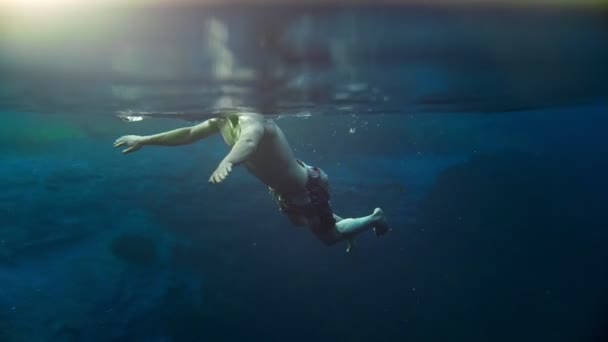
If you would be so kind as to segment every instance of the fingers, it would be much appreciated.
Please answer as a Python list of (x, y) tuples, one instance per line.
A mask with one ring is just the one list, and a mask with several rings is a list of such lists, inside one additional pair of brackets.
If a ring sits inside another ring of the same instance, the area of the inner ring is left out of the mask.
[(232, 170), (232, 167), (229, 163), (228, 165), (224, 165), (224, 166), (217, 169), (212, 175), (209, 180), (210, 183), (215, 184), (222, 183), (220, 182), (224, 181)]
[(134, 146), (130, 146), (132, 147), (129, 147), (123, 150), (122, 152), (123, 154), (127, 154), (134, 151), (135, 149), (136, 151), (136, 147)]
[(209, 183), (213, 184), (217, 184), (221, 182), (222, 180), (219, 176), (218, 170), (216, 170), (211, 176), (209, 180)]
[(123, 136), (115, 140), (113, 147), (119, 147), (124, 145), (127, 144), (127, 145), (132, 141), (131, 136)]
[(213, 174), (209, 180), (209, 183), (214, 184), (218, 184), (222, 182), (224, 178), (220, 177), (220, 176), (217, 172)]
[(214, 180), (216, 184), (221, 182), (225, 180), (227, 176), (227, 172), (224, 171), (226, 170), (219, 170), (215, 173)]
[(126, 135), (128, 136), (123, 136), (119, 138), (115, 141), (113, 145), (115, 148), (118, 147), (126, 147), (122, 152), (123, 154), (127, 154), (138, 150), (142, 147), (138, 140), (137, 141), (136, 136), (130, 135)]
[(220, 171), (220, 176), (222, 179), (222, 180), (226, 178), (228, 175), (230, 171), (228, 167), (224, 168), (224, 169)]
[(130, 135), (125, 135), (115, 140), (115, 141), (113, 145), (115, 147), (119, 147), (125, 145), (129, 145), (138, 144), (138, 137), (140, 136)]

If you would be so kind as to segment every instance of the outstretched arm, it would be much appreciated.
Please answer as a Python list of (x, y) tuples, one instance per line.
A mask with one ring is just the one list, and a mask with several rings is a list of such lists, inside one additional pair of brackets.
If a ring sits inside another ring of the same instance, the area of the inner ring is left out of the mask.
[(232, 171), (232, 167), (247, 161), (251, 155), (255, 152), (261, 140), (264, 133), (264, 125), (263, 121), (257, 118), (245, 116), (239, 117), (240, 134), (238, 139), (227, 156), (225, 157), (211, 176), (208, 182), (216, 184), (222, 182), (228, 175)]
[(147, 136), (128, 135), (119, 138), (114, 142), (114, 147), (126, 146), (127, 148), (122, 151), (125, 154), (139, 150), (142, 147), (146, 145), (171, 146), (189, 144), (207, 137), (219, 131), (217, 123), (217, 119), (210, 119), (193, 126), (181, 128), (153, 135)]

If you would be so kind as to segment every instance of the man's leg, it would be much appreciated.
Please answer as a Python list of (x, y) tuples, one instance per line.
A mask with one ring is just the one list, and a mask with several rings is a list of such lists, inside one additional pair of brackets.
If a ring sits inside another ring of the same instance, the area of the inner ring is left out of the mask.
[(372, 214), (367, 216), (356, 218), (348, 218), (342, 219), (338, 216), (334, 215), (336, 219), (336, 228), (342, 239), (349, 239), (362, 232), (373, 228), (377, 236), (384, 235), (389, 229), (388, 225), (382, 210), (380, 208), (376, 208)]
[[(347, 251), (351, 250), (353, 240), (356, 235), (362, 232), (373, 228), (377, 236), (385, 235), (389, 228), (383, 212), (380, 208), (376, 208), (372, 214), (367, 216), (355, 218), (348, 218), (344, 219), (334, 214), (333, 215), (335, 222), (328, 223), (327, 213), (331, 219), (331, 208), (329, 205), (329, 183), (327, 174), (317, 167), (315, 171), (319, 172), (318, 180), (312, 184), (315, 187), (312, 189), (308, 188), (308, 196), (311, 196), (311, 190), (315, 196), (311, 198), (311, 203), (323, 215), (309, 222), (313, 232), (319, 239), (327, 245), (332, 245), (339, 241), (344, 240), (348, 241), (348, 247)], [(311, 170), (311, 167), (307, 166), (301, 163)], [(330, 223), (332, 227), (327, 229)]]
[(353, 245), (354, 237), (358, 234), (369, 229), (373, 228), (377, 236), (384, 235), (389, 229), (387, 222), (381, 209), (377, 207), (372, 214), (364, 217), (354, 218), (348, 218), (344, 219), (334, 214), (334, 216), (336, 223), (334, 227), (328, 231), (321, 233), (313, 226), (313, 231), (318, 238), (327, 245), (332, 245), (339, 241), (345, 240), (348, 244), (347, 248), (347, 252), (351, 251)]

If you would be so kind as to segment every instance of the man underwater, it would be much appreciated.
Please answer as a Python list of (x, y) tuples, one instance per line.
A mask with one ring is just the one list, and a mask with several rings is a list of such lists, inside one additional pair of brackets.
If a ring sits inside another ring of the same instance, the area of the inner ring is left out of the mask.
[(292, 223), (297, 226), (308, 226), (315, 235), (326, 245), (332, 245), (344, 239), (348, 244), (347, 251), (351, 251), (353, 239), (359, 233), (371, 229), (379, 236), (386, 234), (389, 228), (383, 212), (380, 208), (376, 208), (371, 215), (357, 218), (341, 218), (333, 213), (330, 204), (328, 177), (321, 169), (309, 166), (295, 158), (292, 150), (284, 134), (274, 121), (261, 115), (252, 113), (239, 113), (212, 118), (194, 126), (181, 128), (149, 136), (128, 135), (118, 138), (113, 147), (127, 147), (121, 152), (127, 154), (138, 150), (145, 145), (172, 146), (189, 144), (208, 137), (219, 132), (231, 150), (220, 163), (209, 179), (211, 184), (218, 184), (226, 179), (234, 167), (243, 164), (255, 176), (267, 185), (273, 193), (281, 211), (286, 214)]

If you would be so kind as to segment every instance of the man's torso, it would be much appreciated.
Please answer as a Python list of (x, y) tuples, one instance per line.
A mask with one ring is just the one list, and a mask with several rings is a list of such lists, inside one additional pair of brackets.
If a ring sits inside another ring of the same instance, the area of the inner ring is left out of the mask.
[(280, 193), (286, 193), (299, 192), (305, 190), (305, 186), (308, 178), (307, 170), (298, 163), (285, 136), (279, 127), (271, 120), (256, 114), (241, 114), (219, 119), (218, 123), (220, 131), (226, 143), (232, 147), (238, 139), (241, 132), (241, 127), (238, 122), (243, 116), (255, 120), (263, 125), (264, 133), (255, 151), (245, 163), (245, 165), (250, 172), (271, 188)]

